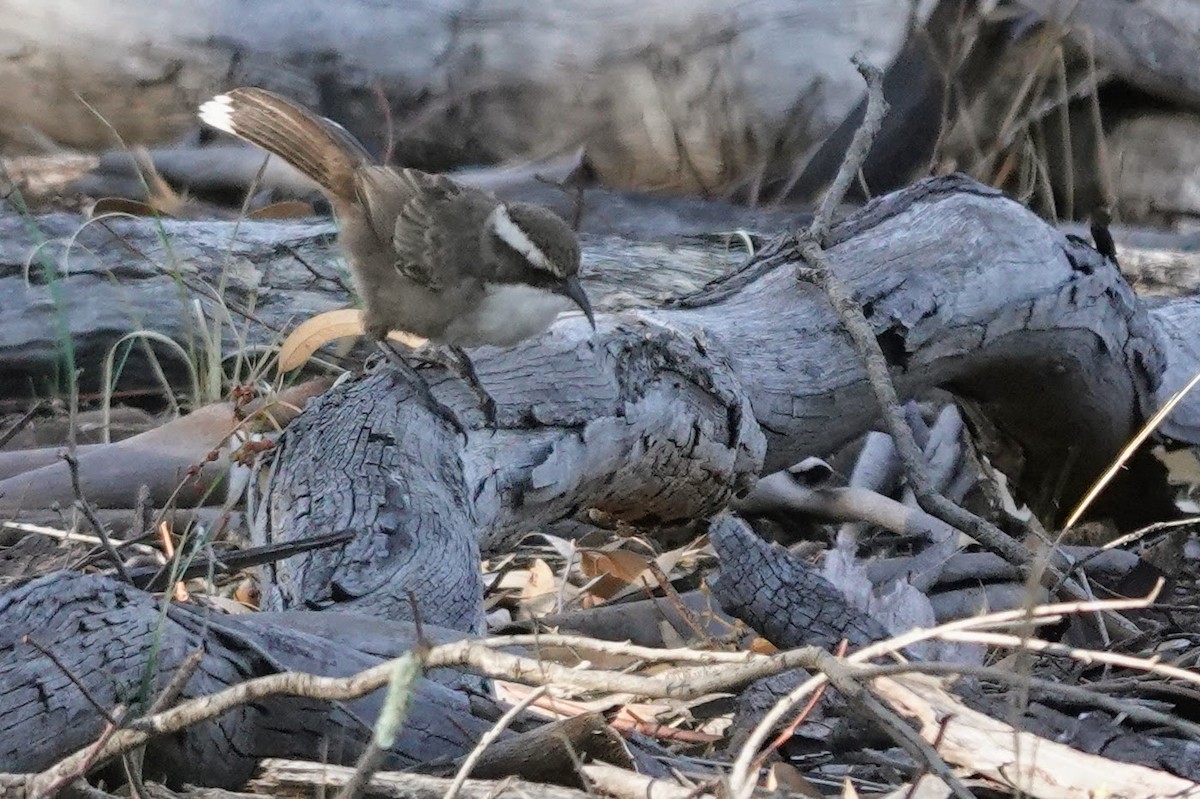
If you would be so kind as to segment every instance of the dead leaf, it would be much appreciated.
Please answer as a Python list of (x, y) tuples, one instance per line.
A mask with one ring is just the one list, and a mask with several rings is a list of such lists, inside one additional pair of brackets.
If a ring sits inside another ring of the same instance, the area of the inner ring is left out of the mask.
[(771, 765), (766, 776), (766, 788), (773, 792), (783, 788), (786, 794), (806, 796), (812, 799), (823, 799), (823, 794), (810, 782), (803, 775), (798, 769), (788, 763), (777, 762)]
[(553, 549), (562, 560), (568, 563), (572, 561), (577, 546), (575, 541), (543, 532), (539, 532), (532, 536), (528, 536), (520, 542), (524, 544), (528, 539), (533, 538)]
[(627, 583), (634, 583), (647, 569), (650, 561), (645, 556), (625, 550), (618, 549), (609, 551), (589, 550), (580, 550), (580, 569), (588, 579), (605, 574), (613, 576)]
[(704, 548), (708, 546), (707, 536), (702, 536), (680, 547), (660, 554), (655, 560), (662, 573), (673, 579), (681, 563), (685, 563), (690, 568), (695, 568), (697, 560), (708, 556)]
[[(165, 520), (158, 525), (158, 531), (162, 544), (164, 553), (169, 561), (175, 554), (171, 528)], [(176, 602), (187, 602), (190, 597), (188, 590), (184, 581), (177, 581), (174, 586), (173, 591), (173, 596)]]
[(641, 584), (644, 574), (651, 585), (656, 582), (647, 567), (650, 561), (647, 557), (625, 550), (602, 551), (580, 549), (580, 571), (589, 581), (588, 592), (603, 599), (608, 599), (628, 586)]
[[(278, 369), (281, 374), (291, 371), (305, 364), (318, 349), (331, 341), (352, 336), (361, 336), (365, 334), (361, 312), (357, 309), (339, 309), (318, 314), (304, 321), (290, 334), (280, 347)], [(412, 347), (418, 347), (425, 343), (425, 339), (400, 331), (392, 331), (387, 338)]]
[(772, 655), (778, 653), (778, 648), (774, 646), (771, 642), (764, 638), (756, 637), (751, 643), (749, 649), (752, 653), (763, 655)]
[(520, 599), (529, 599), (555, 592), (557, 587), (554, 573), (546, 562), (539, 558), (534, 561), (530, 568), (510, 571), (506, 574), (497, 587), (501, 589), (516, 590)]
[(148, 203), (121, 197), (105, 197), (95, 201), (88, 216), (93, 219), (106, 214), (121, 214), (142, 217), (152, 217), (169, 215)]
[(256, 580), (247, 578), (240, 582), (235, 591), (233, 597), (234, 603), (238, 605), (244, 610), (255, 610), (259, 607), (261, 596)]
[(94, 218), (104, 213), (120, 213), (146, 217), (162, 216), (179, 217), (189, 204), (186, 197), (176, 192), (159, 173), (148, 150), (140, 146), (133, 147), (129, 154), (137, 166), (147, 190), (147, 197), (145, 202), (119, 197), (110, 197), (98, 199), (91, 209), (90, 216)]

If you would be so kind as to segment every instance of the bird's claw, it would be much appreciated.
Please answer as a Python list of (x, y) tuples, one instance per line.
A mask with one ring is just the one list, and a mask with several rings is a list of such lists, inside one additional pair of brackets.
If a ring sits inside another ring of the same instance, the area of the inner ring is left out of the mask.
[(381, 342), (379, 348), (389, 362), (398, 368), (405, 376), (420, 396), (425, 405), (464, 438), (464, 444), (469, 440), (467, 429), (459, 418), (456, 412), (438, 400), (434, 395), (428, 383), (420, 373), (398, 352), (385, 342)]

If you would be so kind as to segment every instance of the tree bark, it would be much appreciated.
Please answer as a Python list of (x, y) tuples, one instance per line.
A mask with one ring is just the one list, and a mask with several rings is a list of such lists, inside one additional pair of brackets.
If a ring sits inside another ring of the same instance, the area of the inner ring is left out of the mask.
[[(320, 397), (281, 439), (273, 477), (258, 505), (256, 534), (264, 545), (348, 529), (357, 535), (346, 556), (315, 553), (277, 565), (268, 599), (274, 608), (349, 603), (359, 611), (405, 616), (413, 589), (428, 620), (475, 630), (479, 615), (440, 598), (441, 583), (478, 590), (476, 551), (499, 552), (537, 526), (594, 506), (632, 522), (652, 525), (706, 517), (761, 475), (834, 448), (872, 426), (877, 412), (858, 360), (821, 294), (795, 278), (795, 259), (783, 238), (723, 278), (742, 258), (725, 244), (662, 236), (663, 244), (597, 234), (584, 237), (587, 286), (606, 314), (594, 336), (580, 319), (563, 319), (547, 336), (509, 350), (482, 348), (473, 354), (482, 380), (499, 402), (500, 430), (487, 432), (467, 386), (437, 371), (428, 372), (436, 394), (473, 426), (466, 445), (409, 398), (410, 387), (384, 367)], [(864, 306), (906, 397), (937, 387), (952, 391), (1016, 451), (1010, 474), (1048, 522), (1082, 492), (1147, 414), (1196, 372), (1198, 303), (1188, 297), (1144, 305), (1113, 266), (1082, 241), (1053, 230), (1013, 201), (968, 180), (949, 178), (925, 182), (879, 200), (837, 225), (830, 239), (830, 261)], [(31, 219), (1, 216), (4, 301), (0, 314), (0, 373), (29, 380), (55, 352), (57, 320), (76, 331), (80, 363), (95, 363), (110, 341), (140, 323), (187, 341), (190, 298), (224, 279), (224, 307), (253, 308), (254, 323), (238, 330), (250, 343), (268, 341), (299, 317), (346, 302), (329, 249), (331, 226), (294, 223), (194, 223), (115, 220), (82, 233), (70, 261), (49, 259), (54, 280), (25, 283), (19, 264), (29, 249), (32, 224), (63, 235), (79, 222), (61, 215)], [(1168, 420), (1163, 432), (1188, 444), (1200, 435), (1200, 401), (1190, 397)], [(672, 209), (654, 222), (696, 233), (716, 223)], [(619, 227), (651, 206), (609, 194)], [(445, 557), (433, 565), (407, 548), (419, 540), (437, 541)], [(709, 287), (663, 306), (656, 298), (685, 291), (712, 277)], [(1113, 503), (1136, 512), (1146, 507), (1145, 479), (1137, 502)], [(210, 316), (222, 307), (209, 297)]]
[[(409, 398), (411, 389), (386, 369), (335, 389), (311, 405), (280, 439), (255, 528), (261, 544), (345, 529), (362, 531), (348, 558), (318, 551), (277, 565), (274, 576), (290, 593), (274, 597), (280, 606), (347, 601), (354, 607), (406, 613), (401, 597), (416, 589), (422, 612), (439, 613), (436, 591), (424, 592), (425, 572), (399, 569), (396, 553), (406, 540), (431, 537), (472, 563), (472, 541), (486, 554), (505, 551), (529, 530), (593, 507), (634, 524), (656, 525), (707, 517), (765, 473), (836, 447), (872, 425), (878, 413), (861, 366), (822, 295), (796, 279), (796, 257), (783, 238), (740, 269), (670, 307), (605, 316), (594, 336), (581, 319), (563, 320), (545, 337), (508, 350), (479, 349), (476, 370), (499, 405), (499, 430), (487, 431), (469, 389), (457, 379), (434, 380), (434, 392), (473, 426), (466, 443)], [(1162, 401), (1168, 362), (1196, 363), (1182, 340), (1167, 335), (1113, 266), (1084, 242), (1055, 232), (1013, 201), (968, 180), (941, 178), (881, 199), (834, 228), (828, 253), (833, 269), (850, 284), (875, 328), (903, 396), (938, 387), (954, 392), (1023, 456), (1015, 475), (1024, 497), (1051, 497), (1037, 508), (1049, 522), (1085, 490), (1150, 411)], [(1195, 399), (1176, 416), (1172, 434), (1190, 443), (1197, 440)], [(1062, 485), (1061, 495), (1046, 494), (1047, 485)], [(338, 502), (316, 502), (330, 492)]]
[[(838, 445), (871, 425), (877, 414), (858, 362), (822, 294), (796, 279), (796, 256), (783, 236), (738, 268), (680, 301), (604, 314), (596, 334), (579, 318), (564, 318), (543, 337), (509, 350), (482, 348), (473, 353), (481, 379), (499, 402), (500, 427), (487, 431), (470, 389), (451, 375), (428, 371), (431, 388), (471, 426), (466, 442), (412, 396), (412, 386), (386, 366), (342, 384), (312, 401), (283, 433), (249, 509), (259, 544), (352, 530), (354, 541), (334, 551), (308, 553), (275, 565), (265, 582), (269, 607), (326, 611), (226, 619), (172, 606), (162, 623), (150, 596), (96, 577), (53, 575), (0, 596), (0, 678), (13, 704), (0, 707), (0, 730), (26, 724), (49, 748), (4, 752), (22, 770), (93, 740), (104, 720), (59, 674), (34, 657), (20, 636), (32, 632), (108, 708), (128, 698), (143, 674), (149, 642), (162, 635), (153, 683), (159, 685), (208, 632), (209, 656), (188, 686), (188, 696), (285, 667), (339, 674), (373, 661), (414, 597), (424, 623), (479, 630), (479, 552), (499, 552), (539, 525), (595, 508), (635, 524), (663, 524), (712, 516), (763, 474)], [(831, 266), (848, 282), (876, 329), (905, 396), (939, 386), (955, 392), (987, 418), (1026, 456), (1018, 485), (1028, 493), (1066, 467), (1067, 496), (1082, 489), (1177, 380), (1195, 370), (1195, 300), (1161, 301), (1148, 310), (1111, 264), (1083, 242), (1053, 230), (1017, 204), (978, 184), (952, 177), (929, 181), (880, 199), (836, 226), (828, 243)], [(350, 759), (371, 711), (288, 701), (250, 708), (156, 746), (151, 762), (183, 779), (202, 763), (225, 763), (231, 747), (247, 759), (229, 760), (231, 782), (260, 755), (314, 755), (323, 735), (333, 729), (348, 746), (330, 759)], [(592, 286), (607, 286), (609, 308), (630, 285), (642, 296), (695, 280), (721, 251), (588, 239)], [(124, 276), (128, 307), (148, 307), (143, 297), (165, 297), (173, 283), (144, 266), (148, 251), (127, 247), (131, 235), (152, 241), (153, 223), (119, 222), (125, 241), (98, 231), (84, 267), (61, 276), (61, 298), (88, 310), (80, 285), (97, 292), (107, 269)], [(230, 263), (246, 298), (261, 290), (250, 259), (305, 246), (318, 264), (328, 257), (327, 226), (281, 224), (252, 228), (251, 244), (232, 246), (233, 259), (198, 260), (186, 270), (197, 279)], [(429, 698), (438, 753), (470, 747), (474, 704), (444, 684), (433, 684)], [(231, 239), (227, 224), (169, 225), (177, 257), (187, 258)], [(1199, 440), (1195, 400), (1170, 419), (1169, 434), (1190, 444)], [(301, 297), (331, 299), (333, 292), (306, 291), (295, 266), (265, 274)], [(265, 290), (257, 314), (282, 316), (287, 302)], [(419, 740), (396, 756), (415, 762), (435, 755)], [(16, 289), (27, 302), (50, 291), (37, 284)], [(0, 328), (18, 330), (25, 320), (6, 314)], [(91, 676), (102, 661), (116, 681)], [(57, 688), (42, 691), (48, 673)]]
[[(237, 617), (171, 602), (162, 616), (162, 600), (107, 577), (56, 572), (0, 594), (0, 760), (0, 772), (38, 771), (96, 740), (119, 703), (133, 709), (144, 686), (151, 701), (191, 653), (203, 649), (202, 663), (185, 685), (183, 698), (199, 697), (258, 676), (290, 670), (344, 677), (407, 651), (415, 640), (411, 626), (337, 613), (248, 614)], [(218, 718), (151, 741), (146, 750), (146, 777), (177, 785), (185, 782), (220, 787), (236, 787), (248, 780), (261, 757), (289, 757), (352, 764), (369, 737), (385, 693), (381, 691), (349, 703), (279, 697), (242, 706)], [(418, 683), (408, 719), (386, 760), (396, 768), (462, 757), (503, 711), (481, 692), (481, 681), (454, 672), (434, 673)], [(422, 632), (432, 641), (450, 641), (457, 635), (425, 625)]]

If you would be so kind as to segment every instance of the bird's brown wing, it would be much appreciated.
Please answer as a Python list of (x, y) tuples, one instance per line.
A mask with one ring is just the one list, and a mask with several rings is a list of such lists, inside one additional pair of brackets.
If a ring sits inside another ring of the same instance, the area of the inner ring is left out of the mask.
[(399, 170), (387, 167), (371, 167), (358, 172), (357, 201), (382, 251), (392, 251), (395, 255), (395, 267), (399, 274), (437, 291), (438, 282), (431, 252), (426, 241), (427, 236), (436, 237), (437, 233), (432, 228), (433, 209), (454, 194), (457, 187), (448, 181), (442, 187), (429, 175), (412, 170)]
[(456, 279), (455, 268), (460, 265), (464, 248), (475, 246), (478, 234), (477, 227), (496, 200), (480, 190), (463, 186), (446, 177), (409, 169), (374, 169), (367, 172), (362, 199), (370, 214), (373, 226), (383, 245), (389, 242), (395, 253), (395, 268), (400, 275), (434, 291), (442, 290), (447, 280)]
[(393, 244), (396, 254), (395, 268), (402, 275), (435, 291), (440, 290), (448, 277), (446, 265), (453, 262), (452, 249), (455, 243), (453, 237), (461, 234), (460, 226), (447, 216), (463, 193), (463, 187), (444, 177), (406, 170), (400, 174), (417, 187), (410, 199), (399, 210), (393, 226)]

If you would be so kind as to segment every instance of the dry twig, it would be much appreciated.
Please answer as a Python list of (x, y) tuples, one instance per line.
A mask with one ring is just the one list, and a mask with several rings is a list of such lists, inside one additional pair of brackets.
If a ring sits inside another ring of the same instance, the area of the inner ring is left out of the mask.
[[(904, 467), (909, 484), (920, 507), (933, 516), (966, 533), (992, 551), (1002, 556), (1026, 575), (1041, 571), (1033, 552), (1004, 533), (994, 525), (950, 501), (939, 492), (931, 479), (922, 454), (905, 419), (897, 391), (891, 379), (889, 365), (870, 324), (847, 287), (831, 270), (823, 250), (833, 213), (860, 167), (888, 107), (882, 95), (882, 74), (879, 69), (856, 58), (855, 62), (868, 85), (868, 104), (863, 124), (856, 133), (837, 177), (823, 201), (809, 229), (797, 236), (794, 245), (797, 253), (807, 266), (798, 272), (798, 279), (813, 283), (823, 291), (860, 355), (867, 377)], [(1046, 563), (1044, 570), (1047, 586), (1058, 587), (1070, 598), (1083, 601), (1091, 597), (1085, 589), (1053, 565)], [(1136, 626), (1122, 617), (1109, 617), (1127, 636), (1138, 633)]]
[[(554, 685), (565, 694), (598, 691), (628, 693), (646, 697), (687, 699), (743, 685), (755, 680), (795, 668), (814, 668), (822, 657), (832, 657), (815, 647), (806, 647), (770, 656), (736, 655), (742, 662), (726, 662), (721, 668), (713, 665), (673, 668), (652, 676), (572, 669), (537, 659), (494, 651), (491, 647), (511, 646), (512, 639), (495, 638), (485, 644), (478, 641), (460, 641), (432, 648), (425, 659), (425, 668), (464, 667), (478, 674), (536, 685)], [(137, 720), (125, 728), (114, 732), (103, 744), (76, 752), (33, 778), (30, 797), (49, 796), (48, 790), (68, 775), (76, 776), (85, 764), (97, 765), (148, 742), (153, 736), (173, 733), (220, 715), (237, 706), (272, 696), (284, 695), (327, 700), (347, 700), (361, 697), (385, 685), (391, 678), (398, 662), (409, 655), (385, 662), (347, 678), (331, 678), (302, 673), (288, 672), (256, 678), (211, 695), (184, 702), (172, 709)], [(658, 661), (670, 659), (670, 651), (659, 653)]]
[[(832, 664), (858, 679), (864, 679), (867, 673), (862, 665), (880, 656), (896, 655), (916, 643), (928, 640), (954, 640), (956, 634), (972, 631), (1017, 626), (1023, 629), (1031, 625), (1044, 625), (1059, 622), (1065, 615), (1105, 611), (1112, 612), (1146, 607), (1154, 601), (1157, 591), (1145, 598), (1053, 604), (1000, 612), (961, 619), (926, 629), (917, 629), (867, 647), (840, 661), (825, 653), (817, 668), (823, 671), (826, 665)], [(780, 699), (763, 718), (747, 738), (732, 767), (730, 775), (731, 796), (735, 799), (748, 797), (755, 787), (751, 773), (756, 754), (765, 742), (771, 730), (780, 725), (796, 706), (806, 701), (811, 694), (830, 680), (827, 674), (820, 672)], [(1018, 648), (1026, 641), (1037, 640), (1026, 636), (1008, 636), (1004, 642)], [(847, 665), (854, 670), (847, 672)]]
[(480, 740), (464, 760), (445, 794), (444, 799), (457, 799), (459, 792), (487, 747), (496, 740), (512, 722), (519, 715), (548, 691), (548, 686), (541, 686), (509, 709), (504, 714)]

